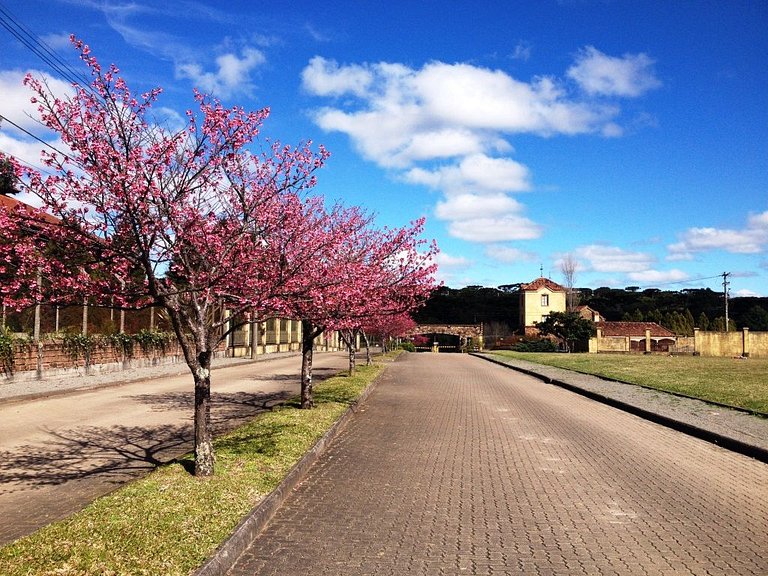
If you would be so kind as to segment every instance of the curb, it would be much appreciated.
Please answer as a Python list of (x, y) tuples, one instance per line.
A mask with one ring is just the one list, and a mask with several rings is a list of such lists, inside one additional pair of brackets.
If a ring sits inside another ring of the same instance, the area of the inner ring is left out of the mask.
[(732, 451), (755, 459), (764, 463), (768, 463), (768, 450), (747, 443), (670, 417), (659, 414), (596, 392), (591, 391), (560, 380), (555, 379), (532, 370), (510, 365), (498, 360), (477, 354), (472, 355), (495, 364), (520, 372), (586, 397), (632, 414), (653, 422), (698, 438)]
[(381, 372), (365, 389), (358, 398), (294, 466), (276, 488), (265, 497), (237, 526), (227, 540), (219, 546), (209, 559), (192, 574), (196, 576), (223, 576), (235, 563), (255, 538), (269, 522), (287, 497), (303, 479), (309, 469), (320, 457), (331, 443), (335, 439), (352, 416), (356, 413), (358, 408), (368, 397), (376, 387), (384, 371)]

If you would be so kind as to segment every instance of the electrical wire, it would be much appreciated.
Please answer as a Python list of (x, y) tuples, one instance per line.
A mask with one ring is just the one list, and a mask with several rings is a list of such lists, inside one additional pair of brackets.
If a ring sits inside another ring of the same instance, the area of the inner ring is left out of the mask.
[(4, 121), (10, 124), (22, 132), (27, 135), (63, 156), (67, 156), (67, 155), (48, 142), (37, 136), (16, 123), (0, 113), (0, 120)]
[(0, 25), (4, 28), (24, 46), (31, 51), (61, 76), (71, 83), (88, 86), (87, 77), (78, 72), (66, 62), (48, 45), (18, 20), (7, 8), (0, 4)]

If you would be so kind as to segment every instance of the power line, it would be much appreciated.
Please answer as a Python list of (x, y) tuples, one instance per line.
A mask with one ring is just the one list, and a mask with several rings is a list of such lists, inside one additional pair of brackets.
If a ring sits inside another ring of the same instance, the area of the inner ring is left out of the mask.
[(7, 122), (16, 128), (32, 138), (55, 151), (63, 156), (69, 156), (55, 147), (53, 145), (32, 133), (0, 113), (0, 120)]
[(714, 276), (690, 278), (685, 280), (671, 281), (668, 282), (651, 284), (640, 287), (646, 289), (654, 288), (659, 286), (663, 286), (681, 284), (686, 284), (700, 281), (704, 280), (708, 280), (722, 277), (722, 273)]
[(0, 3), (0, 25), (4, 28), (24, 46), (32, 52), (46, 64), (67, 80), (74, 84), (88, 85), (87, 77), (76, 71), (57, 54), (42, 40), (11, 14), (9, 10)]

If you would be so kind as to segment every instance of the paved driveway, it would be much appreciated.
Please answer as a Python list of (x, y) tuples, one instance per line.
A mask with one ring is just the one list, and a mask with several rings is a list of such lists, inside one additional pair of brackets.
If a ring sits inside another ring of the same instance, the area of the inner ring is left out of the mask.
[[(185, 374), (55, 396), (0, 404), (0, 546), (79, 510), (98, 496), (107, 493), (126, 481), (145, 473), (153, 467), (190, 451), (192, 447), (193, 383), (191, 375)], [(299, 392), (300, 356), (294, 355), (218, 369), (212, 371), (212, 424), (216, 433), (231, 428), (269, 406)], [(322, 378), (347, 367), (346, 353), (321, 353), (314, 356), (315, 375)]]
[(768, 575), (768, 466), (499, 366), (464, 355), (411, 354), (389, 367), (377, 388), (229, 574), (335, 575), (470, 574), (693, 574)]

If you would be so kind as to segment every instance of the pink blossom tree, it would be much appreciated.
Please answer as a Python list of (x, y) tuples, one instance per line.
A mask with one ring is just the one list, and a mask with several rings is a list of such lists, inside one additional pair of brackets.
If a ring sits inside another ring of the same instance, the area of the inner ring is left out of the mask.
[[(280, 235), (282, 264), (287, 280), (283, 286), (283, 298), (290, 307), (290, 315), (302, 320), (302, 369), (301, 408), (312, 408), (312, 369), (314, 341), (325, 330), (340, 330), (346, 341), (355, 337), (355, 330), (371, 318), (394, 316), (411, 309), (423, 300), (434, 285), (434, 258), (436, 247), (433, 242), (425, 252), (421, 250), (427, 242), (421, 239), (424, 221), (420, 220), (402, 229), (378, 231), (372, 224), (372, 218), (356, 207), (348, 208), (337, 205), (327, 212), (321, 202), (306, 202), (302, 216), (293, 219), (302, 224)], [(354, 372), (354, 348), (350, 349), (350, 370)]]
[(438, 250), (436, 243), (422, 238), (425, 220), (421, 218), (401, 228), (374, 230), (360, 237), (359, 248), (363, 258), (354, 265), (354, 296), (347, 299), (344, 308), (335, 310), (328, 323), (329, 327), (339, 330), (348, 350), (350, 375), (354, 373), (356, 365), (355, 353), (357, 336), (362, 335), (365, 324), (376, 318), (392, 317), (417, 309), (438, 285), (435, 279), (437, 267), (435, 260)]
[[(212, 354), (227, 332), (253, 316), (282, 313), (288, 309), (280, 288), (287, 280), (277, 239), (292, 225), (291, 217), (303, 211), (299, 194), (314, 185), (314, 174), (328, 156), (324, 148), (315, 153), (308, 142), (296, 148), (273, 144), (256, 155), (247, 148), (256, 141), (269, 109), (249, 113), (238, 107), (226, 108), (218, 101), (195, 92), (196, 111), (188, 110), (185, 129), (171, 133), (152, 121), (151, 108), (161, 93), (159, 88), (135, 97), (114, 66), (104, 70), (82, 42), (71, 38), (92, 75), (91, 86), (74, 85), (75, 95), (64, 100), (54, 96), (44, 82), (28, 76), (24, 82), (33, 89), (43, 124), (60, 135), (67, 154), (42, 152), (50, 176), (14, 164), (23, 177), (21, 185), (42, 207), (23, 211), (0, 211), (0, 273), (14, 278), (13, 285), (0, 288), (4, 302), (19, 306), (41, 300), (58, 303), (89, 301), (131, 308), (158, 306), (166, 311), (194, 380), (195, 474), (212, 475), (214, 460), (210, 427), (210, 371)], [(58, 258), (46, 258), (46, 248), (55, 245)], [(215, 312), (223, 306), (230, 312), (228, 318)]]
[(403, 312), (395, 315), (375, 316), (367, 320), (362, 327), (362, 331), (366, 338), (366, 342), (370, 338), (374, 338), (380, 341), (384, 349), (387, 350), (391, 341), (409, 334), (417, 325), (408, 312)]
[(338, 205), (327, 211), (319, 200), (305, 202), (303, 214), (293, 220), (302, 223), (281, 235), (282, 264), (287, 280), (283, 286), (282, 298), (289, 306), (291, 316), (301, 319), (302, 329), (301, 408), (313, 407), (312, 388), (312, 369), (314, 341), (338, 316), (343, 314), (361, 298), (360, 271), (365, 259), (366, 244), (360, 240), (370, 234), (370, 218), (357, 207), (348, 208)]

